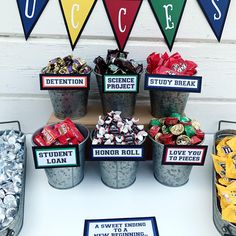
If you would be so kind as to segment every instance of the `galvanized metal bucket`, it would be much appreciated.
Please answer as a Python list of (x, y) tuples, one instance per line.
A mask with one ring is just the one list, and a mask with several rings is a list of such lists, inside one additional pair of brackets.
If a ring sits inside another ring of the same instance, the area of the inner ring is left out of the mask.
[(162, 165), (162, 158), (164, 150), (164, 145), (155, 141), (152, 137), (148, 137), (151, 139), (152, 145), (152, 154), (154, 171), (154, 175), (155, 177), (161, 184), (172, 187), (178, 187), (183, 185), (187, 183), (193, 166), (168, 165)]
[[(220, 204), (220, 203), (217, 196), (216, 188), (217, 178), (217, 174), (214, 169), (214, 166), (213, 168), (213, 179), (212, 183), (213, 195), (213, 219), (215, 226), (221, 235), (226, 236), (235, 236), (236, 234), (236, 225), (232, 223), (226, 221), (222, 219)], [(220, 121), (219, 124), (219, 130), (215, 135), (213, 147), (213, 153), (216, 154), (216, 150), (215, 143), (219, 141), (221, 139), (227, 136), (236, 136), (236, 130), (230, 129), (220, 130), (221, 123), (231, 123), (235, 124), (236, 122), (226, 121)]]
[(179, 92), (166, 91), (162, 91), (158, 90), (159, 91), (150, 90), (151, 111), (151, 114), (155, 117), (165, 117), (170, 115), (173, 113), (178, 113), (183, 114), (189, 97), (189, 93)]
[[(45, 169), (45, 172), (47, 176), (49, 184), (53, 187), (59, 189), (67, 189), (72, 188), (79, 184), (83, 179), (84, 175), (84, 171), (86, 144), (88, 140), (89, 136), (89, 130), (84, 126), (80, 124), (76, 124), (76, 126), (83, 135), (85, 138), (85, 140), (77, 146), (79, 146), (79, 154), (80, 166), (78, 167), (49, 168)], [(42, 131), (42, 127), (41, 129), (39, 129), (34, 133), (32, 137), (32, 141), (33, 145), (35, 145), (33, 141), (34, 137)]]
[[(26, 171), (26, 157), (27, 153), (26, 146), (26, 137), (24, 140), (23, 146), (24, 144), (24, 151), (23, 170), (22, 189), (21, 196), (19, 200), (19, 207), (15, 217), (14, 218), (14, 219), (7, 227), (0, 230), (0, 236), (15, 236), (19, 234), (23, 225), (24, 213), (24, 209), (25, 191)], [(19, 121), (11, 121), (7, 122), (0, 122), (0, 124), (13, 123), (17, 123), (18, 125), (18, 130), (15, 130), (16, 133), (22, 133), (21, 130)], [(2, 135), (4, 131), (0, 131), (0, 135)]]
[(104, 93), (103, 88), (103, 77), (101, 74), (97, 74), (94, 70), (94, 73), (96, 76), (98, 86), (102, 104), (103, 112), (104, 115), (111, 111), (122, 111), (121, 116), (126, 117), (130, 117), (134, 115), (135, 109), (137, 93)]

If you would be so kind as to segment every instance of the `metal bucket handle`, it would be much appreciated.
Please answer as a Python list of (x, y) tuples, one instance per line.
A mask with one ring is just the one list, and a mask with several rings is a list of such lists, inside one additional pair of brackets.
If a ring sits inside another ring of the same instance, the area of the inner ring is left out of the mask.
[(20, 122), (16, 120), (17, 121), (8, 121), (0, 122), (0, 126), (2, 124), (4, 124), (17, 123), (18, 127), (18, 129), (21, 133), (21, 127)]
[(15, 234), (14, 230), (10, 229), (9, 229), (6, 236), (14, 236)]
[(221, 124), (223, 123), (227, 123), (236, 124), (236, 122), (234, 121), (232, 121), (220, 120), (218, 124), (218, 131), (222, 130), (221, 129)]
[(229, 227), (230, 226), (224, 226), (223, 225), (222, 230), (224, 233), (224, 235), (222, 236), (233, 236), (233, 235)]

